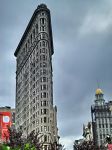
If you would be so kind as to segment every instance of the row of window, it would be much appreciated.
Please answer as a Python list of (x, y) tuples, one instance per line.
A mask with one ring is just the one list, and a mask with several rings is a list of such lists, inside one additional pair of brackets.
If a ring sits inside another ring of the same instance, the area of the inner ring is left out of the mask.
[[(48, 90), (48, 85), (44, 84), (43, 86), (42, 84), (40, 88), (42, 89), (39, 90), (39, 87), (36, 88), (35, 84), (33, 84), (33, 85), (30, 89), (30, 93), (33, 93), (33, 96), (37, 95), (38, 93), (39, 95), (39, 91), (45, 91), (46, 90)], [(44, 92), (41, 94), (41, 98), (48, 98), (48, 94), (47, 94)], [(27, 97), (24, 96), (24, 98), (27, 98), (29, 96), (27, 95), (26, 94)], [(32, 96), (29, 97), (32, 98)]]
[(94, 114), (96, 115), (95, 116), (99, 118), (109, 117), (111, 115), (110, 112), (98, 112)]
[(44, 132), (49, 131), (49, 126), (41, 126), (41, 132), (43, 132), (46, 131)]
[(105, 137), (108, 136), (104, 134), (100, 134), (100, 139), (105, 139)]
[[(39, 83), (43, 83), (48, 82), (48, 77), (44, 77), (46, 76), (42, 77), (35, 82), (35, 83), (37, 87), (39, 84)], [(34, 84), (33, 83), (33, 81), (35, 81), (35, 75), (31, 81), (30, 80), (30, 85)]]
[[(36, 24), (34, 30), (33, 28), (32, 32), (29, 37), (26, 43), (24, 48), (23, 49), (21, 53), (21, 55), (24, 55), (25, 51), (26, 53), (29, 46), (30, 47), (32, 43), (35, 39), (37, 34), (38, 34), (39, 30), (38, 29), (38, 24)], [(45, 26), (41, 26), (40, 29), (40, 31), (45, 31)], [(40, 20), (40, 23), (42, 18), (42, 21), (46, 22), (45, 21), (44, 17), (43, 19), (42, 17)], [(45, 36), (45, 35), (44, 34), (44, 36)]]
[(36, 73), (36, 77), (37, 79), (41, 76), (48, 75), (48, 71), (45, 67), (43, 70), (43, 68), (40, 70), (41, 71)]
[(99, 124), (99, 128), (106, 128), (104, 127), (108, 128), (108, 124)]
[[(35, 69), (30, 68), (32, 69), (30, 69), (31, 72), (29, 73), (32, 73), (30, 77), (31, 78), (33, 73), (34, 75), (36, 70), (36, 73), (39, 69), (39, 66), (37, 65)], [(41, 62), (40, 64), (40, 68), (41, 68), (45, 69), (47, 67), (47, 63), (45, 62)], [(41, 70), (42, 70), (43, 69), (41, 69)]]
[(48, 93), (46, 92), (41, 92), (41, 98), (48, 98)]
[[(36, 71), (38, 71), (39, 67), (39, 65), (41, 69), (42, 67), (44, 67), (42, 68), (47, 67), (47, 63), (45, 62), (46, 56), (45, 58), (44, 54), (42, 60), (43, 58), (43, 62), (39, 62), (41, 63), (36, 66)], [(34, 71), (35, 67), (34, 70), (31, 66), (30, 71), (31, 72), (34, 74)], [(35, 63), (34, 62), (34, 64), (35, 64)]]
[[(39, 111), (35, 112), (37, 113), (31, 112), (32, 108), (30, 111), (30, 113), (32, 116), (30, 118), (31, 123), (33, 120), (34, 122), (36, 117), (37, 118), (39, 114)], [(36, 121), (38, 125), (39, 121), (39, 120)]]
[[(21, 51), (17, 58), (17, 65), (19, 66), (22, 61), (27, 53), (33, 42), (34, 40), (35, 42), (35, 39), (38, 33), (38, 24), (36, 24), (36, 26), (33, 30), (26, 43), (24, 47)], [(47, 37), (45, 33), (41, 33), (38, 38), (38, 40), (45, 39), (46, 38), (47, 40), (48, 35)], [(48, 46), (46, 41), (40, 41), (39, 44), (40, 47), (47, 47)], [(40, 26), (40, 31), (42, 31), (42, 32), (46, 30), (46, 27), (44, 26)], [(38, 47), (37, 48), (38, 50)]]
[(102, 124), (109, 123), (110, 122), (111, 124), (112, 120), (111, 118), (107, 118), (101, 117), (103, 118), (97, 118), (97, 120), (96, 121), (100, 123), (98, 124)]
[[(41, 91), (48, 90), (48, 85), (44, 84), (42, 85), (40, 85), (40, 89)], [(37, 86), (34, 82), (33, 86), (31, 83), (32, 88), (31, 86), (30, 90), (30, 94), (34, 88), (35, 89), (38, 85)], [(39, 91), (39, 86), (36, 90), (36, 93), (40, 92)]]
[(45, 115), (49, 113), (49, 110), (44, 108), (45, 109), (41, 109), (41, 115)]
[[(28, 85), (29, 81), (27, 78), (27, 80), (23, 82), (23, 84), (20, 84), (22, 85), (17, 88), (17, 95), (19, 95), (22, 91), (23, 95), (25, 92), (28, 92), (29, 86)], [(47, 75), (48, 74), (48, 70), (46, 69), (41, 69), (40, 72), (40, 76), (38, 71), (36, 74), (36, 78), (37, 78), (42, 75)], [(39, 80), (42, 80), (40, 82), (47, 82), (48, 80), (48, 78), (47, 77), (43, 77)], [(32, 75), (29, 76), (33, 79), (30, 81), (30, 84), (32, 87), (32, 83), (35, 82), (35, 76), (32, 77)], [(41, 68), (46, 67), (47, 64), (44, 62), (45, 63), (41, 63), (40, 66), (44, 66)], [(39, 85), (39, 81), (36, 81), (36, 86), (38, 86)], [(32, 89), (36, 88), (35, 87), (35, 84), (34, 83)], [(34, 76), (35, 74), (35, 69), (33, 72)], [(45, 86), (42, 88), (45, 89)], [(24, 87), (22, 86), (24, 84)]]
[[(38, 57), (40, 52), (40, 55), (42, 53), (46, 53), (47, 55), (48, 49), (47, 51), (48, 45), (48, 41), (43, 39), (42, 41), (41, 39), (38, 43), (38, 45), (36, 45), (36, 47), (33, 51), (29, 58), (30, 58), (30, 62), (31, 61), (35, 60), (35, 56)], [(40, 36), (41, 38), (41, 34), (42, 35), (45, 33), (41, 33)]]
[(41, 101), (41, 106), (48, 106), (48, 101), (44, 100), (45, 101)]
[[(44, 100), (42, 101), (41, 102), (41, 106), (48, 106), (48, 101)], [(30, 106), (31, 108), (34, 104), (35, 106), (35, 97), (31, 103), (30, 102)], [(36, 105), (37, 105), (36, 108), (39, 107), (39, 102), (37, 102)], [(34, 109), (35, 109), (35, 108), (34, 107)]]

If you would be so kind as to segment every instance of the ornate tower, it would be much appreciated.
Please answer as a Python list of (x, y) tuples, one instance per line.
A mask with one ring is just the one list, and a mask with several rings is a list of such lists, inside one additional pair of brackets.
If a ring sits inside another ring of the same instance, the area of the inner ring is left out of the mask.
[(42, 135), (41, 141), (45, 143), (44, 145), (44, 149), (48, 149), (50, 145), (50, 143), (53, 143), (58, 141), (57, 129), (57, 110), (56, 105), (54, 108), (53, 105), (53, 90), (52, 71), (53, 73), (52, 66), (52, 56), (54, 52), (53, 45), (52, 31), (51, 22), (50, 11), (45, 4), (40, 4), (37, 8), (34, 12), (34, 13), (24, 33), (16, 50), (14, 54), (16, 57), (17, 62), (16, 71), (16, 126), (18, 129), (21, 125), (23, 130), (26, 135), (32, 131), (32, 130), (39, 131), (40, 135)]
[(102, 90), (98, 88), (96, 91), (95, 96), (96, 97), (95, 101), (95, 105), (98, 106), (104, 105), (105, 99), (104, 101), (103, 95), (104, 95)]
[(103, 97), (104, 94), (103, 93), (101, 89), (97, 89), (95, 95), (95, 101), (94, 101), (95, 103), (91, 106), (91, 110), (92, 122), (93, 134), (94, 144), (98, 146), (106, 145), (105, 144), (107, 135), (108, 135), (112, 136), (112, 110), (110, 109), (112, 106), (112, 101), (105, 102), (104, 98)]

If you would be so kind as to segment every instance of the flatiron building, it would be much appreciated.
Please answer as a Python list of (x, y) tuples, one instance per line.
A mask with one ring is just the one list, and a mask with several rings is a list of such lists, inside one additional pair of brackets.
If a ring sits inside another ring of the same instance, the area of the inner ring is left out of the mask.
[(17, 129), (21, 127), (22, 127), (23, 133), (27, 136), (31, 131), (35, 130), (35, 132), (39, 132), (40, 135), (42, 135), (41, 140), (44, 144), (44, 149), (49, 149), (50, 145), (50, 143), (53, 143), (58, 141), (57, 124), (57, 110), (56, 105), (54, 108), (53, 101), (53, 83), (52, 76), (53, 78), (52, 60), (52, 56), (54, 52), (53, 44), (52, 31), (50, 11), (45, 4), (40, 4), (34, 12), (18, 45), (14, 54), (16, 58), (16, 115), (15, 119), (16, 123), (15, 124)]

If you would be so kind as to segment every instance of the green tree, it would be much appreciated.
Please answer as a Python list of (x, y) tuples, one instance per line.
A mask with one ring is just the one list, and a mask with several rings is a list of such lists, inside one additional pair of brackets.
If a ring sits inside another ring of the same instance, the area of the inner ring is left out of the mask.
[[(42, 135), (40, 136), (39, 132), (35, 133), (35, 131), (32, 131), (27, 137), (23, 137), (22, 135), (22, 131), (21, 127), (18, 131), (16, 129), (8, 128), (9, 134), (9, 141), (6, 142), (6, 145), (2, 145), (2, 148), (0, 150), (39, 150), (42, 148), (43, 144), (44, 143), (40, 143), (40, 139), (42, 136)], [(10, 149), (8, 149), (7, 145), (8, 146), (9, 146)]]

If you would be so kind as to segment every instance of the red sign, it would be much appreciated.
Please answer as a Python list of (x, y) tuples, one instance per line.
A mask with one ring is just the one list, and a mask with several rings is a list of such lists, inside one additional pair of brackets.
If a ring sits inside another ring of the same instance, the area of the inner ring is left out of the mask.
[(108, 150), (112, 150), (112, 144), (108, 144)]
[(11, 112), (0, 112), (0, 139), (3, 141), (5, 141), (9, 139), (8, 129), (8, 125), (10, 128), (12, 124), (11, 116)]

